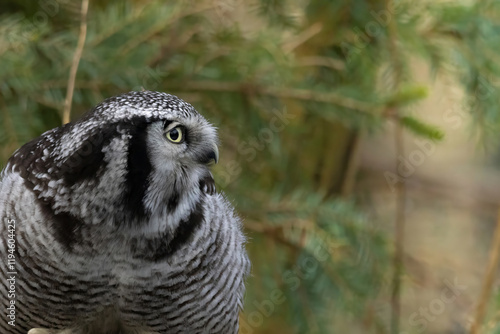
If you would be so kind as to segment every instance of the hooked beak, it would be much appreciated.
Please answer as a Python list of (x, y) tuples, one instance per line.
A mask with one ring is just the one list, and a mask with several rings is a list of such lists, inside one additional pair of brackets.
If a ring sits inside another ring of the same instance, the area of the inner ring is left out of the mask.
[(212, 147), (212, 150), (210, 150), (205, 154), (203, 156), (200, 160), (200, 162), (204, 164), (209, 165), (217, 164), (219, 160), (219, 153), (217, 145), (214, 144)]

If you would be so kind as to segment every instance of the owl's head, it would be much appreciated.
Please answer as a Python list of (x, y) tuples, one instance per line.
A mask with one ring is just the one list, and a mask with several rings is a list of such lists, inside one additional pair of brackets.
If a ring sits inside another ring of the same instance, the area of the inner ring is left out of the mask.
[[(141, 226), (155, 220), (172, 224), (185, 218), (203, 197), (212, 195), (215, 189), (208, 165), (218, 161), (217, 137), (215, 128), (189, 104), (174, 96), (159, 92), (143, 91), (128, 93), (105, 100), (76, 122), (51, 130), (19, 149), (9, 161), (8, 167), (20, 174), (42, 203), (57, 215), (68, 215), (82, 223), (93, 224), (109, 224), (119, 227)], [(167, 227), (154, 225), (151, 229), (161, 229)]]

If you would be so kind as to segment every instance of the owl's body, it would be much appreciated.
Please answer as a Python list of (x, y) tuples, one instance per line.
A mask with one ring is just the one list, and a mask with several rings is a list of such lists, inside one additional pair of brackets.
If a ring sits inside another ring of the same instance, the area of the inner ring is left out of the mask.
[[(4, 311), (15, 300), (15, 323), (6, 317), (0, 323), (1, 333), (26, 333), (30, 328), (69, 329), (73, 333), (236, 333), (244, 289), (244, 280), (249, 268), (240, 222), (227, 200), (216, 192), (207, 164), (217, 158), (215, 129), (188, 104), (170, 95), (152, 92), (133, 92), (103, 102), (80, 121), (49, 131), (15, 152), (3, 172), (0, 184), (0, 215), (2, 219), (0, 249), (3, 260), (1, 294)], [(15, 295), (12, 299), (12, 284), (5, 280), (11, 276), (15, 278)], [(15, 236), (15, 246), (9, 248), (8, 233)], [(9, 253), (16, 258), (12, 261), (7, 266)]]

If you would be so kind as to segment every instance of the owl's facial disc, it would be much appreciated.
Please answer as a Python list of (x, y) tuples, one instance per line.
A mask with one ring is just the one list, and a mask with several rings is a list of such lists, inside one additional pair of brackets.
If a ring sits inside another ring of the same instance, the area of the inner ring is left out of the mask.
[(145, 212), (153, 216), (169, 215), (171, 220), (176, 222), (187, 213), (187, 208), (191, 208), (205, 192), (213, 193), (215, 188), (206, 186), (214, 182), (208, 168), (210, 164), (218, 161), (217, 137), (215, 128), (210, 125), (207, 121), (200, 117), (188, 117), (154, 122), (149, 124), (146, 129), (146, 142), (145, 149), (151, 168), (146, 179), (147, 185), (142, 202), (145, 208)]

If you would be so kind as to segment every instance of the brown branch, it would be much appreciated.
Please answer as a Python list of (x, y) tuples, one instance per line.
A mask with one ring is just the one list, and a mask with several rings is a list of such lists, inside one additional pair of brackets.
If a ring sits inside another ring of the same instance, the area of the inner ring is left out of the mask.
[[(391, 300), (391, 316), (390, 333), (395, 334), (400, 333), (401, 303), (401, 279), (403, 268), (405, 233), (404, 234), (406, 217), (405, 213), (406, 207), (406, 186), (404, 182), (398, 182), (396, 189), (395, 235), (394, 246), (393, 270)], [(392, 89), (397, 92), (402, 81), (402, 64), (397, 44), (398, 37), (397, 26), (397, 19), (394, 14), (389, 21), (388, 28), (389, 44), (389, 48), (394, 68), (394, 80)], [(398, 170), (399, 161), (398, 157), (404, 156), (404, 146), (403, 127), (400, 122), (395, 122), (395, 137), (396, 157), (395, 155), (396, 170)], [(392, 115), (399, 121), (397, 108), (390, 108), (385, 111), (388, 116)], [(390, 11), (393, 5), (392, 0), (386, 0), (386, 8)]]
[[(382, 116), (382, 108), (373, 105), (368, 103), (362, 102), (333, 93), (317, 92), (312, 90), (291, 88), (279, 88), (253, 85), (248, 83), (211, 81), (205, 80), (203, 81), (188, 81), (181, 83), (174, 83), (170, 88), (167, 83), (165, 87), (182, 91), (185, 90), (225, 92), (239, 92), (251, 94), (266, 95), (281, 98), (286, 98), (327, 103), (333, 104), (369, 115), (374, 116)], [(393, 117), (392, 115), (387, 117)]]
[(300, 58), (299, 57), (297, 66), (302, 66), (306, 67), (307, 66), (328, 67), (334, 70), (341, 71), (345, 70), (346, 68), (345, 63), (339, 60), (333, 58), (318, 56), (309, 56), (307, 57)]
[(500, 257), (500, 209), (498, 215), (496, 228), (492, 246), (491, 245), (489, 260), (488, 265), (484, 279), (481, 293), (476, 310), (476, 312), (470, 333), (473, 334), (480, 334), (481, 325), (485, 319), (486, 310), (491, 294), (493, 284), (496, 274)]
[(68, 80), (66, 97), (63, 112), (63, 125), (70, 122), (71, 107), (73, 96), (75, 84), (76, 76), (79, 64), (83, 50), (86, 38), (87, 30), (87, 16), (88, 10), (89, 0), (82, 0), (81, 11), (81, 15), (80, 32), (78, 40), (77, 47), (74, 54), (69, 76)]
[(285, 53), (289, 53), (322, 31), (323, 27), (321, 23), (315, 23), (306, 29), (301, 33), (297, 36), (296, 36), (291, 40), (282, 45), (282, 49), (283, 49)]
[[(405, 228), (406, 186), (404, 182), (398, 182), (396, 189), (396, 210), (395, 233), (395, 241), (394, 239), (395, 250), (393, 262), (393, 275), (392, 282), (391, 305), (391, 333), (395, 334), (400, 332), (399, 329), (399, 325), (401, 312), (401, 276), (403, 271), (404, 243), (405, 237), (404, 232)], [(403, 133), (403, 129), (400, 124), (396, 124), (395, 136), (396, 152), (396, 157), (403, 156), (404, 154)], [(399, 161), (396, 158), (396, 171), (398, 167)]]
[[(249, 95), (253, 94), (270, 96), (278, 98), (285, 98), (334, 104), (369, 116), (382, 117), (398, 121), (399, 117), (396, 113), (386, 113), (384, 106), (359, 101), (337, 94), (329, 92), (319, 92), (307, 89), (289, 88), (282, 88), (259, 86), (246, 82), (236, 82), (220, 81), (202, 80), (198, 81), (194, 80), (193, 81), (175, 82), (171, 84), (167, 83), (162, 84), (163, 88), (182, 92), (189, 91), (198, 91), (219, 92), (240, 93)], [(102, 82), (78, 82), (77, 87), (84, 89), (93, 89), (105, 84)], [(64, 84), (60, 81), (48, 81), (43, 84), (44, 88), (57, 88)]]
[(258, 93), (278, 97), (321, 102), (333, 104), (374, 116), (377, 109), (371, 104), (362, 102), (339, 95), (331, 93), (316, 92), (311, 90), (301, 89), (293, 89), (286, 88), (284, 89), (272, 87), (258, 89)]
[(355, 184), (358, 167), (359, 151), (360, 153), (361, 134), (358, 130), (352, 134), (352, 137), (349, 144), (349, 154), (346, 165), (344, 173), (343, 181), (341, 185), (341, 195), (347, 199), (351, 194)]

